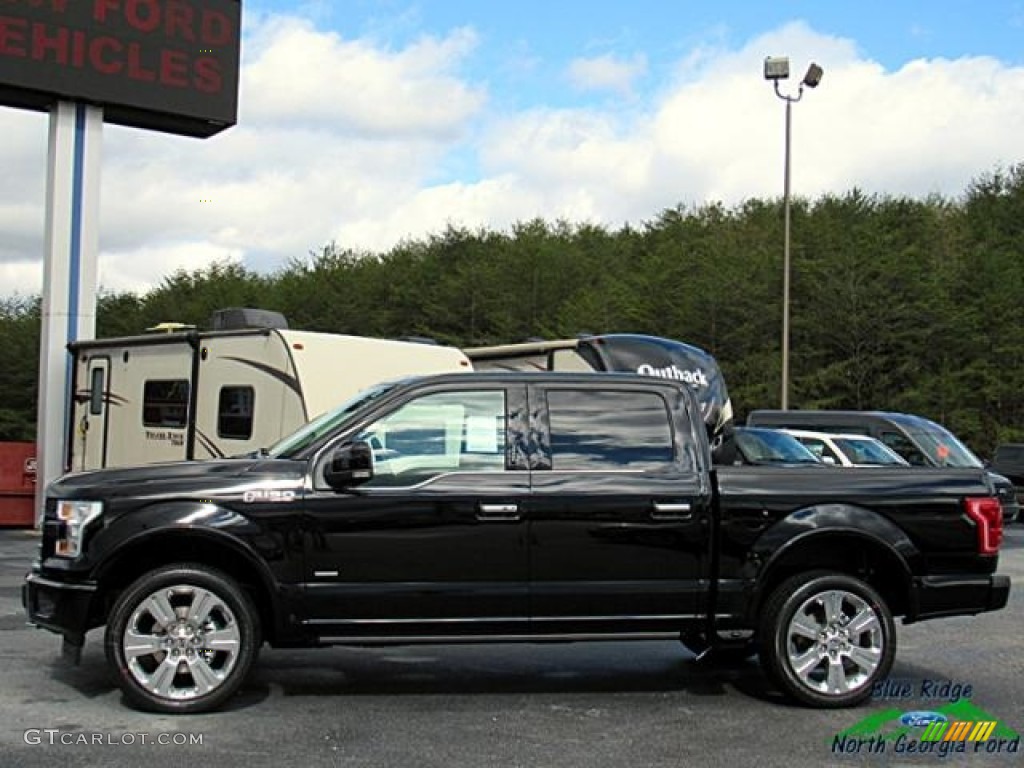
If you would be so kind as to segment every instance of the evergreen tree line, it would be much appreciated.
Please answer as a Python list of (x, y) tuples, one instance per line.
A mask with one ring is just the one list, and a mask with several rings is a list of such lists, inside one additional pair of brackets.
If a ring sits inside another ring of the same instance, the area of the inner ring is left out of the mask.
[[(148, 294), (104, 293), (98, 299), (97, 336), (135, 334), (161, 321), (179, 321), (205, 328), (214, 309), (252, 305), (284, 312), (293, 328), (383, 337), (428, 336), (445, 343), (467, 346), (602, 332), (637, 332), (676, 338), (709, 350), (722, 365), (739, 421), (753, 408), (778, 407), (780, 401), (783, 219), (781, 202), (752, 199), (730, 209), (720, 204), (666, 209), (649, 222), (616, 230), (592, 224), (534, 219), (503, 232), (453, 226), (426, 238), (403, 241), (385, 253), (359, 252), (331, 243), (267, 276), (230, 262), (170, 275)], [(1024, 439), (1024, 326), (1019, 319), (1024, 291), (1024, 163), (974, 180), (960, 199), (875, 196), (858, 191), (792, 202), (790, 408), (883, 409), (916, 413), (944, 423), (985, 456), (999, 443)], [(0, 338), (7, 362), (0, 368), (0, 440), (34, 440), (40, 315), (38, 298), (13, 298), (0, 302)]]

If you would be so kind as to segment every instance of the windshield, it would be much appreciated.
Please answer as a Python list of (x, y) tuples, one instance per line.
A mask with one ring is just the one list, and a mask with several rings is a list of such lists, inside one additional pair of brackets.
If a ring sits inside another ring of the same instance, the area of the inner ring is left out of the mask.
[(857, 464), (886, 465), (908, 465), (904, 459), (883, 444), (873, 439), (834, 437), (833, 441), (839, 450), (843, 452), (852, 463)]
[(315, 418), (290, 435), (282, 439), (267, 451), (267, 455), (273, 458), (291, 458), (327, 434), (331, 432), (354, 412), (393, 389), (397, 382), (389, 382), (366, 389), (334, 409), (326, 412)]
[(811, 450), (790, 435), (770, 429), (738, 428), (733, 432), (738, 451), (744, 462), (752, 464), (817, 464), (821, 463)]
[(983, 466), (981, 460), (976, 456), (953, 434), (936, 423), (927, 428), (916, 428), (909, 431), (911, 436), (920, 447), (937, 466), (978, 468)]

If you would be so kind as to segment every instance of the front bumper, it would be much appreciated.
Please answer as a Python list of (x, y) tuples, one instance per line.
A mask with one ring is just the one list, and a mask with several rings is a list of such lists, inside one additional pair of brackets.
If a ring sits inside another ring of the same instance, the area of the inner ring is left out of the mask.
[(968, 615), (1003, 609), (1008, 603), (1010, 587), (1010, 579), (1007, 575), (995, 574), (982, 576), (928, 576), (915, 578), (910, 595), (910, 605), (904, 623), (949, 616)]
[(28, 574), (22, 588), (22, 601), (28, 615), (29, 622), (35, 625), (63, 635), (72, 644), (81, 646), (84, 641), (85, 634), (90, 627), (90, 617), (98, 588), (95, 582), (81, 582), (69, 583), (46, 578), (40, 572), (34, 571)]

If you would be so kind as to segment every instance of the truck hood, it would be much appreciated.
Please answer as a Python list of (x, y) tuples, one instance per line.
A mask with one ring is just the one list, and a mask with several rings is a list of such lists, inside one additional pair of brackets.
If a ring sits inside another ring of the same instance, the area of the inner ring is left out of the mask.
[(59, 478), (49, 486), (47, 496), (52, 498), (107, 499), (130, 497), (143, 498), (170, 495), (194, 498), (201, 495), (243, 493), (247, 487), (294, 487), (302, 484), (307, 462), (284, 460), (243, 458), (205, 461), (186, 461), (117, 468), (67, 474)]

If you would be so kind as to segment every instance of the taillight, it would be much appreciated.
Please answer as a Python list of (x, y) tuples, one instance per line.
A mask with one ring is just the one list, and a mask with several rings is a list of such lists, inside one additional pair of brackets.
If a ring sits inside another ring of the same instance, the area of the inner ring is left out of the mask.
[(978, 554), (985, 555), (992, 555), (997, 554), (1001, 545), (1003, 536), (1003, 527), (1002, 510), (998, 499), (993, 497), (972, 497), (965, 500), (966, 513), (977, 525), (977, 540)]

